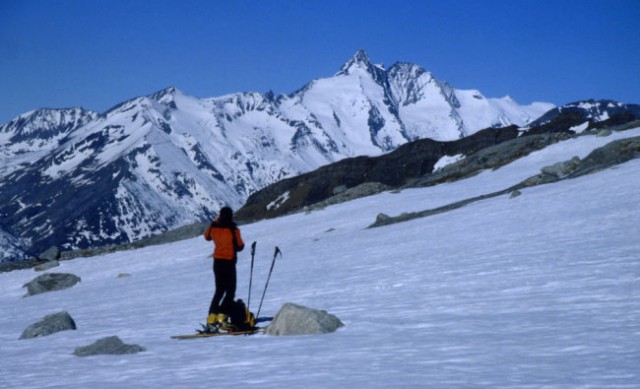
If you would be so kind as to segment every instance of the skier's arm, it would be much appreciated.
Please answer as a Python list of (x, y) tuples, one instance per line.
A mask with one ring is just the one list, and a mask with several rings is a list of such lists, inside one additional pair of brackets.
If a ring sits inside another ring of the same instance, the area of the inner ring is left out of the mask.
[(204, 236), (205, 240), (210, 241), (212, 240), (210, 233), (212, 228), (212, 224), (210, 224), (206, 230), (205, 229)]
[(239, 252), (243, 250), (245, 246), (241, 236), (239, 228), (234, 231), (235, 232), (237, 243), (237, 251)]

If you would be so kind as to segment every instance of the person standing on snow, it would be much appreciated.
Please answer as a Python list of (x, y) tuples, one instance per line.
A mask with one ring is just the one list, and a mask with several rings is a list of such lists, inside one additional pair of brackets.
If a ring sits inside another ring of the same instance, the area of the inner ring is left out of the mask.
[(223, 207), (215, 221), (211, 223), (204, 233), (204, 238), (208, 241), (213, 240), (215, 247), (213, 255), (213, 270), (215, 278), (215, 292), (212, 299), (207, 320), (207, 325), (223, 327), (227, 325), (227, 319), (231, 313), (234, 301), (236, 288), (236, 272), (237, 252), (244, 250), (244, 243), (239, 230), (233, 220), (233, 215), (231, 207)]

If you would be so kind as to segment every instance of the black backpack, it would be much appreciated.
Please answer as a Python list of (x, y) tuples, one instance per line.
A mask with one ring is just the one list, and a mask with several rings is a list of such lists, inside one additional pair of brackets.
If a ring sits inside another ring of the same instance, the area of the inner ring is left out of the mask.
[(254, 329), (255, 325), (255, 317), (253, 313), (251, 313), (244, 303), (242, 299), (237, 299), (233, 304), (230, 317), (231, 324), (239, 331), (246, 331)]

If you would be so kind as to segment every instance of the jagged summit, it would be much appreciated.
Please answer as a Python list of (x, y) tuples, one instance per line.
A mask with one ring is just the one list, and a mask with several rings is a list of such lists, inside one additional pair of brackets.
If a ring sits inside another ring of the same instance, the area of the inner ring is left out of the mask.
[(366, 69), (373, 65), (372, 64), (368, 56), (364, 50), (360, 49), (348, 60), (346, 61), (337, 74), (338, 75), (346, 75), (350, 74), (352, 68), (362, 68)]
[(336, 73), (336, 76), (340, 76), (349, 75), (360, 72), (364, 72), (368, 73), (379, 83), (384, 82), (384, 78), (385, 70), (383, 65), (374, 65), (365, 51), (361, 49), (355, 53), (353, 57), (346, 61), (344, 65), (341, 67), (340, 71)]
[(151, 99), (160, 102), (164, 102), (173, 100), (177, 96), (186, 96), (186, 94), (175, 86), (170, 86), (170, 87), (163, 89), (148, 96)]

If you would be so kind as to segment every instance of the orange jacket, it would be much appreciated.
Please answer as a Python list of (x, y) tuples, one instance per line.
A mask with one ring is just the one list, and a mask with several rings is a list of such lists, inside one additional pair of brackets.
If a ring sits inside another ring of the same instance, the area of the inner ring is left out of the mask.
[[(204, 238), (208, 241), (213, 240), (215, 245), (213, 256), (214, 259), (233, 260), (237, 258), (236, 253), (243, 250), (244, 246), (240, 231), (237, 227), (222, 226), (216, 222), (214, 222), (209, 225), (204, 234)], [(235, 250), (234, 247), (234, 234), (235, 236)]]

